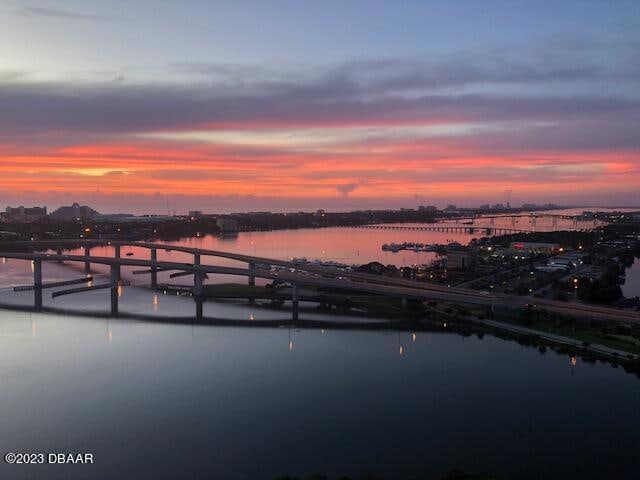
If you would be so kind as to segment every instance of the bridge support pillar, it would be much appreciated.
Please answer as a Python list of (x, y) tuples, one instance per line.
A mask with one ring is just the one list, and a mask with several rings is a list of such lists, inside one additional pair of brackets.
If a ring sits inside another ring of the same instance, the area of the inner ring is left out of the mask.
[[(251, 286), (255, 286), (255, 276), (251, 275), (248, 278), (248, 284)], [(248, 264), (249, 271), (250, 270), (255, 270), (255, 263), (252, 262)]]
[(90, 256), (90, 247), (85, 245), (84, 250), (84, 254), (87, 259), (84, 264), (85, 273), (89, 274), (90, 272), (91, 274), (91, 264), (89, 260), (88, 259)]
[(157, 258), (157, 249), (153, 248), (150, 251), (150, 258), (152, 263), (151, 268), (151, 288), (155, 290), (156, 288), (157, 290), (157, 264), (156, 266)]
[[(196, 305), (196, 318), (200, 321), (203, 317), (204, 288), (204, 279), (205, 273), (197, 269), (194, 273), (194, 298)], [(201, 265), (200, 254), (198, 253), (194, 253), (194, 266), (198, 267)]]
[(203, 317), (204, 289), (204, 272), (196, 271), (194, 275), (194, 298), (196, 305), (196, 318), (200, 321)]
[(114, 316), (118, 315), (119, 303), (118, 293), (118, 289), (120, 278), (120, 266), (117, 264), (112, 264), (110, 270), (110, 279), (111, 287), (110, 291), (111, 315)]
[(197, 298), (195, 299), (196, 305), (196, 319), (198, 320), (202, 320), (203, 316), (203, 299), (201, 298)]
[(294, 284), (292, 290), (292, 318), (293, 322), (297, 322), (298, 321), (299, 313), (299, 293), (298, 286)]
[[(119, 245), (114, 245), (114, 258), (120, 259), (121, 257), (121, 246)], [(120, 280), (121, 269), (120, 264), (117, 264), (116, 267), (117, 271), (118, 281)]]
[(41, 311), (43, 306), (42, 287), (42, 261), (38, 259), (33, 260), (34, 287), (34, 311)]

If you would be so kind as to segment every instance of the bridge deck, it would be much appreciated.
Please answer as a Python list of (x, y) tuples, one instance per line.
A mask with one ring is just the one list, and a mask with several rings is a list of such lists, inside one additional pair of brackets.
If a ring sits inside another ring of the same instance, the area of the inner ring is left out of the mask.
[[(194, 291), (199, 302), (205, 274), (222, 274), (281, 281), (290, 283), (296, 287), (302, 286), (344, 289), (379, 295), (425, 300), (435, 300), (490, 307), (522, 308), (533, 301), (541, 308), (554, 312), (631, 323), (640, 323), (640, 313), (595, 306), (577, 304), (509, 295), (486, 295), (474, 290), (422, 283), (395, 278), (312, 265), (303, 265), (281, 260), (234, 253), (147, 242), (105, 241), (86, 240), (82, 241), (65, 241), (23, 242), (7, 242), (3, 244), (58, 247), (62, 245), (88, 247), (108, 244), (120, 246), (140, 246), (155, 251), (159, 249), (179, 251), (194, 254), (194, 263), (175, 262), (140, 259), (128, 257), (105, 257), (97, 256), (39, 253), (1, 252), (0, 257), (28, 260), (40, 263), (44, 261), (57, 262), (61, 261), (102, 264), (112, 267), (112, 291), (120, 281), (119, 272), (121, 266), (130, 266), (161, 270), (171, 270), (195, 274)], [(247, 263), (249, 268), (230, 267), (200, 263), (201, 256), (211, 256), (231, 259)], [(37, 277), (40, 268), (34, 268), (34, 290), (38, 306), (37, 296), (42, 294), (42, 282)], [(256, 268), (256, 264), (290, 267), (289, 271), (278, 271)], [(112, 293), (112, 310), (117, 314), (117, 300)]]

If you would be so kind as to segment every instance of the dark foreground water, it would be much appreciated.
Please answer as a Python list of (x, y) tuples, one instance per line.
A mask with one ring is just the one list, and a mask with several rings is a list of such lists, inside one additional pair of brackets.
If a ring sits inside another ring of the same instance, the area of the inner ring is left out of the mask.
[(511, 479), (594, 478), (640, 479), (640, 380), (606, 364), (577, 363), (573, 368), (568, 358), (487, 336), (481, 339), (454, 334), (418, 333), (413, 341), (410, 333), (205, 327), (19, 313), (0, 311), (0, 452), (84, 452), (94, 454), (94, 466), (0, 465), (0, 479), (173, 479), (186, 478), (267, 480), (283, 474), (300, 475), (321, 472), (332, 476), (370, 472), (388, 480), (424, 475), (431, 479), (451, 469), (492, 472)]

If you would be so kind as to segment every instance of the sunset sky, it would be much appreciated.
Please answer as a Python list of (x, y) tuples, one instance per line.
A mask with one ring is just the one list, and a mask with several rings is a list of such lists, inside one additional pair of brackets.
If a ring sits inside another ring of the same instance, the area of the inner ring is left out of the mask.
[(51, 208), (79, 200), (107, 213), (120, 211), (166, 213), (168, 209), (216, 211), (330, 209), (457, 204), (551, 202), (566, 204), (640, 206), (640, 1), (626, 1), (386, 1), (171, 1), (89, 0), (27, 1), (3, 0), (0, 11), (0, 206), (46, 204)]

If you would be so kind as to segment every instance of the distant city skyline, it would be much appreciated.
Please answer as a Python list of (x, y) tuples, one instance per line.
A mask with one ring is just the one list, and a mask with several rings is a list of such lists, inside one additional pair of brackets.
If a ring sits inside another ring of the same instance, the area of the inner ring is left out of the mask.
[(164, 213), (187, 210), (219, 211), (394, 208), (453, 203), (469, 207), (487, 203), (548, 203), (599, 206), (640, 206), (640, 8), (635, 1), (508, 2), (504, 1), (402, 2), (268, 2), (176, 2), (71, 0), (22, 2), (9, 0), (0, 9), (0, 205), (48, 205), (51, 209), (76, 202), (107, 212)]
[[(20, 201), (0, 205), (0, 213), (9, 208), (26, 207), (43, 207), (50, 212), (75, 204), (95, 208), (99, 214), (112, 215), (116, 214), (185, 216), (196, 210), (205, 214), (224, 214), (258, 212), (285, 213), (325, 211), (341, 213), (366, 210), (417, 210), (428, 207), (435, 207), (439, 210), (445, 210), (454, 207), (458, 209), (483, 209), (498, 210), (502, 208), (509, 209), (536, 209), (553, 208), (562, 210), (595, 209), (613, 210), (617, 208), (625, 210), (640, 210), (640, 206), (629, 204), (614, 204), (608, 205), (596, 203), (585, 204), (544, 202), (485, 202), (481, 203), (421, 202), (419, 198), (415, 198), (410, 201), (400, 199), (386, 203), (376, 204), (366, 200), (358, 202), (355, 198), (349, 203), (327, 202), (324, 206), (316, 203), (313, 199), (267, 198), (266, 200), (270, 208), (264, 207), (265, 198), (245, 198), (239, 197), (207, 202), (207, 198), (175, 197), (175, 204), (174, 197), (135, 195), (130, 203), (115, 202), (99, 203), (81, 200), (77, 202), (71, 197), (59, 197), (56, 203)], [(64, 198), (69, 198), (65, 203)]]

